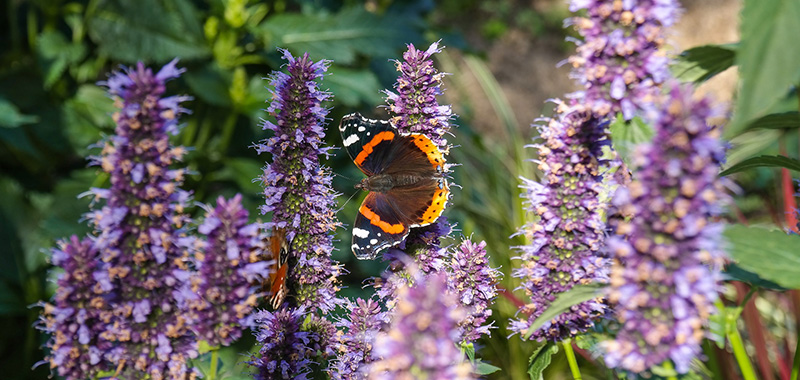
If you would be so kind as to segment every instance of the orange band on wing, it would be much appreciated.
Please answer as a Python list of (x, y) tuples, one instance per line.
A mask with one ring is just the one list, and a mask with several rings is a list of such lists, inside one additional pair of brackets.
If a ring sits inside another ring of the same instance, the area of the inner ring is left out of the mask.
[(427, 136), (419, 134), (412, 134), (414, 143), (419, 149), (425, 153), (427, 157), (430, 162), (435, 168), (444, 165), (444, 160), (443, 155), (439, 149)]
[(379, 133), (373, 137), (371, 141), (366, 144), (362, 147), (362, 151), (358, 155), (354, 161), (359, 167), (369, 155), (373, 152), (373, 148), (377, 145), (383, 141), (389, 141), (393, 139), (395, 135), (392, 131), (385, 131)]
[(372, 224), (377, 226), (386, 233), (391, 234), (400, 234), (404, 232), (406, 228), (403, 224), (391, 224), (387, 222), (381, 220), (380, 217), (371, 210), (366, 206), (362, 205), (359, 210)]
[(436, 190), (434, 194), (432, 202), (424, 213), (422, 217), (422, 224), (426, 224), (433, 223), (442, 213), (445, 207), (449, 190), (445, 184), (442, 188)]

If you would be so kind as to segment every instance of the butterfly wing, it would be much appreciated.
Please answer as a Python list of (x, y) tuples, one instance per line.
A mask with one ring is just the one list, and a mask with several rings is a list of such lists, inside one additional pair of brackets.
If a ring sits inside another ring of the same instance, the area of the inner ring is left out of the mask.
[(408, 224), (404, 217), (396, 208), (394, 199), (382, 193), (369, 192), (360, 207), (353, 226), (352, 243), (351, 247), (353, 252), (358, 259), (374, 259), (381, 250), (394, 245), (403, 240), (408, 233)]
[(289, 266), (288, 261), (290, 249), (290, 243), (287, 239), (285, 230), (281, 228), (276, 228), (272, 236), (269, 237), (268, 248), (272, 254), (273, 259), (275, 263), (270, 278), (270, 303), (274, 310), (281, 305), (288, 293), (287, 286)]
[(358, 113), (354, 113), (344, 116), (339, 127), (342, 137), (343, 145), (351, 158), (363, 173), (369, 176), (382, 172), (392, 160), (392, 142), (399, 135), (395, 127), (388, 121), (369, 119)]

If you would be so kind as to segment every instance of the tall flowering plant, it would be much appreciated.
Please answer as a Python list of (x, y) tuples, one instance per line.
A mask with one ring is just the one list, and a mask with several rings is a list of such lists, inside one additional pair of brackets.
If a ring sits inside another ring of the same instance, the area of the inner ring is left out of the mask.
[(283, 58), (287, 61), (286, 72), (273, 71), (270, 81), (272, 97), (268, 112), (275, 117), (276, 122), (264, 121), (264, 129), (273, 131), (273, 136), (255, 146), (257, 151), (271, 153), (272, 161), (261, 176), (266, 202), (261, 208), (262, 214), (272, 213), (272, 220), (266, 226), (284, 228), (290, 243), (288, 284), (291, 290), (288, 300), (275, 311), (263, 311), (255, 317), (257, 339), (262, 346), (256, 358), (250, 363), (257, 368), (257, 377), (265, 379), (282, 378), (305, 378), (309, 371), (308, 365), (319, 355), (328, 356), (332, 354), (330, 345), (336, 327), (321, 316), (332, 310), (339, 301), (336, 297), (340, 267), (330, 256), (333, 250), (332, 233), (339, 224), (335, 217), (335, 193), (332, 188), (330, 170), (320, 164), (320, 157), (328, 156), (329, 148), (323, 146), (325, 119), (328, 111), (322, 104), (331, 95), (319, 89), (319, 81), (328, 67), (329, 61), (312, 61), (307, 54), (296, 58), (284, 49)]
[[(557, 295), (570, 289), (577, 284), (607, 283), (609, 262), (603, 250), (605, 222), (604, 217), (605, 206), (598, 200), (603, 187), (603, 172), (602, 147), (607, 144), (607, 124), (581, 104), (557, 101), (556, 116), (545, 120), (539, 128), (542, 143), (535, 145), (539, 151), (539, 167), (543, 173), (543, 183), (523, 179), (526, 203), (534, 221), (522, 227), (519, 232), (527, 237), (531, 243), (520, 248), (521, 267), (514, 270), (513, 275), (523, 280), (522, 287), (531, 301), (520, 308), (521, 318), (511, 322), (511, 330), (525, 336), (531, 325), (555, 299)], [(570, 310), (547, 322), (530, 336), (535, 339), (557, 341), (574, 336), (590, 329), (595, 319), (605, 313), (606, 307), (601, 299), (594, 299), (573, 306)]]
[(723, 190), (723, 183), (717, 176), (725, 154), (724, 146), (720, 139), (720, 129), (708, 124), (707, 119), (715, 115), (707, 98), (693, 100), (693, 87), (672, 84), (654, 119), (654, 143), (645, 145), (636, 151), (634, 162), (636, 169), (634, 179), (628, 187), (619, 189), (612, 203), (633, 218), (616, 221), (615, 235), (609, 238), (608, 247), (614, 258), (608, 297), (622, 326), (615, 339), (604, 343), (606, 364), (639, 373), (667, 360), (672, 360), (678, 373), (687, 373), (692, 359), (701, 354), (700, 346), (710, 314), (715, 310), (713, 304), (716, 299), (722, 258), (722, 225), (715, 219), (721, 214), (726, 196)]
[(105, 204), (88, 215), (95, 234), (93, 244), (100, 254), (105, 274), (111, 286), (103, 295), (113, 313), (104, 319), (105, 329), (99, 338), (111, 342), (114, 347), (104, 352), (105, 358), (118, 368), (122, 378), (182, 378), (193, 371), (187, 365), (188, 360), (197, 356), (196, 340), (191, 332), (187, 301), (190, 295), (186, 262), (189, 254), (184, 230), (189, 219), (185, 212), (190, 195), (179, 187), (183, 180), (184, 170), (170, 167), (182, 159), (186, 149), (170, 144), (169, 135), (178, 132), (178, 115), (187, 111), (179, 105), (189, 97), (182, 96), (164, 96), (167, 81), (177, 77), (184, 71), (176, 68), (176, 59), (155, 73), (141, 64), (113, 74), (105, 84), (120, 110), (113, 115), (116, 125), (115, 134), (104, 143), (101, 155), (93, 158), (93, 162), (110, 175), (111, 189), (91, 189), (94, 198), (104, 200)]

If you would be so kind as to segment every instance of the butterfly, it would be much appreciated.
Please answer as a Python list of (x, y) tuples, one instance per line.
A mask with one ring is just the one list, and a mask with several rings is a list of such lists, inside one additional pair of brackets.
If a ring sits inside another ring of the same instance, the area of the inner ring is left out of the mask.
[(264, 286), (269, 286), (270, 304), (273, 309), (277, 309), (284, 301), (288, 293), (289, 262), (288, 261), (290, 252), (291, 242), (287, 240), (286, 231), (282, 228), (275, 228), (270, 236), (266, 237), (265, 242), (265, 248), (267, 259), (271, 259), (274, 263), (271, 269), (268, 281)]
[(345, 148), (356, 165), (367, 177), (354, 186), (368, 192), (359, 209), (353, 226), (351, 250), (358, 259), (374, 259), (381, 250), (396, 245), (408, 235), (410, 228), (425, 226), (435, 222), (443, 212), (450, 194), (444, 170), (445, 159), (439, 148), (425, 135), (413, 133), (407, 134), (400, 133), (394, 125), (388, 121), (368, 119), (357, 113), (344, 116), (339, 127)]

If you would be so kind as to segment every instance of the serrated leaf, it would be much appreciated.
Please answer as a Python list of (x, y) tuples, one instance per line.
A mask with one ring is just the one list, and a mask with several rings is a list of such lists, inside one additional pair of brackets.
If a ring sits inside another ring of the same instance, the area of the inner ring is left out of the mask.
[(800, 112), (794, 111), (788, 112), (767, 115), (756, 120), (747, 126), (746, 130), (761, 129), (793, 129), (800, 128)]
[(689, 49), (681, 53), (670, 67), (672, 72), (675, 77), (684, 81), (689, 81), (697, 83), (701, 83), (726, 70), (731, 67), (734, 63), (737, 45), (733, 44), (725, 45), (709, 45), (701, 46)]
[(724, 235), (729, 243), (729, 256), (736, 261), (739, 266), (748, 271), (755, 273), (762, 279), (773, 282), (787, 289), (793, 289), (800, 288), (800, 254), (800, 236), (790, 235), (783, 231), (777, 230), (771, 230), (759, 227), (747, 227), (739, 224), (726, 226)]
[(625, 163), (629, 166), (631, 165), (631, 156), (636, 146), (645, 143), (650, 142), (654, 136), (654, 132), (651, 126), (638, 117), (635, 117), (629, 121), (625, 121), (619, 114), (616, 119), (609, 127), (613, 146)]
[(723, 275), (726, 280), (732, 280), (744, 282), (752, 286), (756, 286), (767, 289), (779, 291), (789, 290), (771, 281), (766, 280), (762, 278), (757, 274), (744, 269), (740, 266), (734, 263), (730, 264), (726, 265)]
[(376, 105), (382, 101), (381, 86), (376, 75), (369, 71), (348, 69), (335, 65), (330, 67), (329, 71), (330, 75), (326, 76), (324, 84), (329, 86), (329, 91), (335, 95), (336, 100), (348, 106), (354, 107), (363, 103), (372, 106)]
[(306, 52), (314, 59), (330, 59), (340, 64), (348, 64), (354, 61), (357, 53), (373, 56), (390, 57), (396, 55), (396, 50), (402, 48), (404, 43), (413, 41), (418, 38), (415, 32), (407, 27), (402, 17), (382, 17), (367, 11), (362, 7), (348, 7), (335, 14), (318, 13), (304, 14), (282, 13), (269, 18), (259, 26), (266, 45), (271, 47), (266, 50), (273, 50), (277, 47), (287, 48), (295, 54)]
[(753, 157), (742, 161), (726, 169), (719, 174), (722, 176), (726, 176), (735, 173), (759, 167), (780, 167), (796, 171), (800, 171), (800, 161), (784, 156), (761, 156), (757, 157)]
[(115, 59), (129, 63), (144, 60), (164, 62), (176, 57), (187, 59), (203, 58), (209, 54), (198, 18), (192, 16), (195, 12), (192, 4), (185, 0), (168, 1), (164, 0), (142, 0), (135, 2), (120, 0), (104, 0), (97, 6), (97, 10), (89, 21), (89, 31), (92, 38), (99, 46), (101, 52)]
[(37, 39), (37, 48), (45, 74), (44, 83), (44, 88), (50, 88), (53, 84), (59, 80), (69, 65), (80, 62), (87, 55), (87, 49), (82, 43), (76, 42), (70, 42), (59, 32), (52, 30), (43, 32)]
[(569, 309), (573, 306), (600, 296), (603, 286), (598, 284), (590, 285), (577, 285), (565, 292), (559, 294), (556, 298), (548, 307), (531, 325), (525, 334), (526, 339), (547, 322), (558, 316)]
[(529, 374), (531, 380), (544, 380), (543, 373), (545, 369), (549, 366), (552, 360), (552, 356), (558, 352), (559, 348), (554, 342), (548, 342), (539, 347), (534, 351), (529, 360), (528, 374)]
[(735, 135), (750, 121), (762, 116), (775, 104), (786, 95), (791, 87), (800, 84), (800, 49), (790, 48), (797, 45), (797, 38), (800, 34), (800, 2), (793, 0), (745, 0), (742, 12), (741, 43), (736, 55), (741, 81), (733, 120), (726, 132), (727, 137)]
[(27, 115), (22, 114), (16, 106), (8, 100), (0, 98), (0, 127), (13, 128), (28, 124), (36, 123), (39, 119), (35, 116)]

